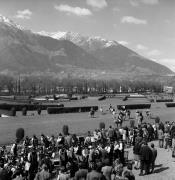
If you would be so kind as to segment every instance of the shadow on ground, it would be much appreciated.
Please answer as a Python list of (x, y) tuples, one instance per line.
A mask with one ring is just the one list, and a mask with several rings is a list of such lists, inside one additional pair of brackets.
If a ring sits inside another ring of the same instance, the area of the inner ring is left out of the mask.
[(160, 168), (155, 170), (154, 173), (159, 173), (164, 171), (170, 168), (168, 167), (162, 167)]

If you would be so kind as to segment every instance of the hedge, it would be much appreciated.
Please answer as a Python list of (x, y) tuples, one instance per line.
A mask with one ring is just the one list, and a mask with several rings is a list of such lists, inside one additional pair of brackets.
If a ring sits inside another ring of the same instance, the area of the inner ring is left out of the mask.
[(106, 96), (102, 96), (97, 99), (100, 101), (107, 99), (106, 98)]
[(171, 107), (175, 107), (175, 103), (166, 103), (164, 104), (168, 107), (167, 108)]
[(157, 99), (156, 102), (173, 102), (173, 99)]
[(90, 112), (91, 108), (92, 108), (96, 111), (98, 110), (98, 106), (86, 106), (82, 107), (48, 107), (47, 110), (48, 114), (54, 114), (67, 113), (71, 113), (86, 112)]
[(131, 104), (127, 105), (117, 105), (118, 110), (122, 110), (122, 106), (125, 106), (126, 109), (150, 109), (151, 108), (151, 104)]
[(6, 110), (10, 110), (9, 111), (13, 108), (15, 108), (16, 111), (22, 111), (23, 108), (26, 107), (28, 111), (39, 110), (37, 109), (41, 108), (41, 110), (47, 110), (48, 107), (64, 107), (64, 106), (63, 104), (59, 104), (55, 105), (56, 104), (52, 105), (54, 104), (42, 104), (44, 105), (36, 104), (10, 104), (2, 103), (4, 104), (0, 104), (0, 109)]
[(126, 96), (123, 98), (123, 102), (124, 101), (128, 100), (128, 96)]

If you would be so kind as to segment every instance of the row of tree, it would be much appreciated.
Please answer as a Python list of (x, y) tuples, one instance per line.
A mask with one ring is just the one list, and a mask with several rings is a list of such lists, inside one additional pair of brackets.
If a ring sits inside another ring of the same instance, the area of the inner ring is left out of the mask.
[(0, 90), (1, 94), (4, 93), (12, 94), (33, 95), (43, 95), (48, 94), (65, 93), (69, 93), (90, 94), (94, 94), (101, 93), (99, 94), (108, 93), (131, 92), (144, 92), (148, 91), (155, 92), (161, 92), (163, 88), (162, 89), (162, 85), (163, 84), (158, 81), (141, 81), (117, 80), (111, 79), (113, 80), (105, 80), (83, 79), (78, 79), (66, 78), (64, 79), (54, 78), (50, 76), (44, 77), (46, 76), (33, 76), (13, 77), (5, 75), (0, 75)]

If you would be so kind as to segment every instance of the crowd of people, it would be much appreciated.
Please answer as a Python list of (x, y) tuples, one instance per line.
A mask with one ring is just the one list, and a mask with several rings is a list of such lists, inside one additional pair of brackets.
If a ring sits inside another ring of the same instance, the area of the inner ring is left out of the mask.
[[(63, 134), (60, 133), (56, 136), (53, 135), (49, 137), (43, 134), (39, 137), (35, 135), (31, 137), (26, 136), (24, 140), (20, 143), (16, 141), (10, 148), (5, 146), (1, 147), (0, 156), (0, 180), (47, 180), (51, 179), (60, 180), (66, 180), (70, 179), (79, 180), (93, 180), (97, 179), (102, 180), (134, 180), (135, 177), (132, 171), (134, 161), (134, 168), (140, 170), (140, 176), (149, 174), (154, 172), (155, 161), (157, 156), (157, 151), (152, 142), (150, 147), (147, 143), (158, 139), (160, 148), (165, 148), (168, 150), (172, 149), (172, 156), (175, 156), (175, 124), (168, 122), (164, 124), (160, 122), (155, 124), (145, 123), (142, 121), (135, 127), (119, 126), (97, 129), (92, 132), (88, 131), (87, 135), (78, 137), (76, 134), (69, 134), (68, 132)], [(134, 155), (133, 161), (128, 161), (128, 151), (125, 150), (129, 147), (132, 147)]]

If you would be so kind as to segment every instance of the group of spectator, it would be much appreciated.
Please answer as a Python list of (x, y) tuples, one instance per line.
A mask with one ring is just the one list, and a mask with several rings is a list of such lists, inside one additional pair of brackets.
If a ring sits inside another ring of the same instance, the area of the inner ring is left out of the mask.
[[(140, 175), (146, 175), (154, 172), (155, 161), (157, 156), (157, 151), (152, 142), (150, 146), (147, 144), (153, 140), (158, 140), (160, 148), (164, 147), (168, 150), (172, 149), (172, 156), (175, 156), (175, 123), (166, 122), (165, 124), (160, 122), (153, 124), (140, 122), (136, 127), (113, 127), (97, 129), (93, 132), (88, 131), (87, 135), (78, 137), (76, 134), (69, 134), (68, 132), (64, 135), (60, 133), (56, 136), (53, 135), (49, 137), (43, 134), (39, 138), (35, 135), (31, 137), (26, 136), (24, 140), (20, 143), (16, 141), (10, 148), (5, 146), (1, 147), (0, 156), (0, 180), (50, 180), (48, 179), (63, 180), (73, 179), (76, 180), (93, 180), (97, 179), (102, 180), (134, 180), (135, 176), (132, 172), (132, 166), (133, 162), (128, 161), (128, 154), (126, 150), (128, 146), (133, 147), (134, 159), (134, 169), (140, 169)], [(141, 116), (139, 112), (137, 116)]]
[(107, 129), (100, 129), (96, 130), (92, 133), (88, 132), (87, 136), (77, 137), (76, 134), (71, 135), (71, 134), (62, 135), (61, 133), (56, 137), (54, 136), (48, 137), (43, 134), (39, 137), (34, 135), (30, 139), (27, 135), (22, 143), (15, 142), (10, 148), (5, 146), (2, 147), (0, 153), (0, 179), (3, 180), (46, 180), (51, 179), (64, 180), (71, 179), (80, 180), (84, 179), (91, 180), (95, 179), (114, 180), (120, 179), (127, 180), (133, 180), (135, 177), (132, 172), (132, 163), (127, 163), (126, 153), (125, 149), (127, 142), (124, 134), (126, 134), (127, 128), (116, 129), (111, 126)]

